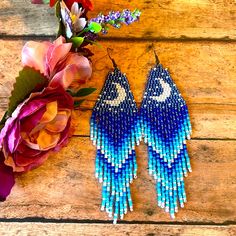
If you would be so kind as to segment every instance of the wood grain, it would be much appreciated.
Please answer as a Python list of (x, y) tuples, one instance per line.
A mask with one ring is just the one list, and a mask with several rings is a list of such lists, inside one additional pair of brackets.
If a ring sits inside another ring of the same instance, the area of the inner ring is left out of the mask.
[[(165, 65), (170, 65), (171, 74), (177, 85), (188, 103), (193, 125), (193, 138), (209, 138), (232, 139), (236, 139), (236, 66), (236, 49), (235, 44), (213, 43), (156, 43), (157, 51), (160, 51), (160, 58)], [(114, 55), (118, 63), (127, 74), (129, 80), (134, 94), (137, 101), (141, 101), (148, 71), (154, 63), (154, 58), (151, 51), (147, 52), (150, 43), (134, 43), (118, 42), (115, 50)], [(19, 70), (21, 69), (20, 54), (24, 41), (15, 41), (1, 40), (0, 49), (0, 58), (1, 62), (0, 67), (0, 115), (3, 115), (5, 109), (6, 109), (11, 89)], [(95, 55), (93, 59), (93, 65), (94, 71), (93, 78), (88, 82), (87, 86), (96, 87), (97, 91), (89, 97), (83, 107), (91, 110), (105, 79), (107, 73), (111, 67), (111, 63), (106, 55), (105, 49), (101, 49), (94, 47)], [(92, 111), (77, 112), (76, 117), (76, 135), (89, 135), (89, 118)], [(114, 41), (109, 42), (103, 42), (104, 48), (111, 47)], [(213, 54), (208, 61), (204, 60), (208, 53)], [(123, 50), (123, 54), (119, 56), (119, 50)], [(133, 48), (137, 53), (132, 53)], [(177, 48), (182, 48), (178, 52)], [(200, 57), (195, 57), (197, 53)], [(185, 60), (188, 55), (189, 60)], [(127, 60), (123, 63), (125, 57)]]
[[(188, 103), (236, 104), (236, 43), (190, 42), (186, 43), (176, 42), (156, 42), (155, 45), (160, 59), (163, 65), (169, 68), (173, 79), (176, 83), (179, 89)], [(108, 72), (113, 67), (108, 57), (106, 49), (108, 47), (114, 48), (113, 56), (123, 72), (127, 74), (134, 95), (137, 102), (141, 102), (144, 89), (147, 78), (148, 72), (155, 63), (153, 52), (150, 48), (152, 41), (142, 42), (110, 41), (108, 42), (102, 42), (102, 48), (94, 46), (92, 49), (95, 55), (92, 59), (93, 65), (93, 76), (86, 86), (98, 88), (97, 90), (89, 99), (87, 103), (87, 108), (92, 108)], [(25, 42), (20, 40), (16, 41), (0, 40), (0, 61), (3, 61), (0, 65), (0, 106), (6, 106), (7, 100), (5, 98), (9, 96), (12, 85), (21, 67), (21, 53), (22, 47)]]
[(41, 236), (53, 236), (57, 235), (70, 236), (76, 235), (91, 236), (97, 235), (102, 236), (108, 235), (117, 236), (123, 235), (136, 236), (136, 235), (143, 236), (166, 236), (170, 235), (175, 236), (179, 235), (186, 236), (192, 236), (196, 235), (207, 236), (232, 236), (236, 234), (236, 227), (232, 225), (228, 226), (207, 226), (169, 225), (147, 224), (120, 224), (116, 225), (106, 224), (96, 224), (64, 223), (56, 223), (58, 224), (50, 223), (0, 223), (0, 232), (2, 236), (23, 236), (27, 235), (34, 236), (40, 235)]
[[(108, 220), (106, 213), (100, 211), (101, 186), (94, 177), (94, 171), (95, 149), (88, 138), (73, 137), (69, 145), (56, 155), (52, 155), (42, 166), (37, 169), (17, 177), (15, 185), (10, 196), (5, 202), (1, 203), (0, 212), (1, 218), (12, 218), (41, 217), (53, 219), (99, 220)], [(223, 223), (228, 221), (232, 222), (236, 220), (236, 203), (234, 200), (236, 196), (236, 148), (235, 141), (217, 141), (191, 140), (188, 145), (193, 171), (186, 179), (186, 187), (188, 202), (185, 208), (180, 210), (176, 217), (175, 221), (171, 220), (167, 214), (157, 207), (156, 200), (155, 186), (153, 181), (147, 172), (147, 157), (146, 146), (142, 145), (137, 148), (138, 172), (138, 177), (134, 182), (131, 187), (134, 205), (134, 212), (127, 214), (124, 221), (185, 222), (212, 223)]]
[[(236, 235), (236, 170), (236, 30), (236, 2), (232, 0), (203, 0), (199, 1), (169, 0), (150, 1), (146, 0), (114, 1), (103, 0), (95, 2), (95, 10), (90, 16), (94, 16), (101, 11), (106, 12), (110, 9), (119, 10), (123, 8), (139, 8), (143, 11), (140, 22), (128, 27), (124, 26), (121, 30), (111, 29), (110, 33), (101, 40), (102, 47), (90, 47), (96, 55), (92, 58), (94, 74), (86, 86), (96, 87), (97, 91), (89, 97), (80, 110), (75, 111), (76, 132), (70, 143), (61, 152), (54, 154), (38, 169), (16, 176), (16, 183), (9, 198), (0, 205), (0, 235), (144, 235), (148, 236), (176, 235), (231, 236)], [(101, 187), (94, 176), (95, 149), (89, 139), (89, 120), (92, 108), (109, 70), (112, 66), (107, 56), (106, 47), (114, 48), (113, 56), (122, 71), (126, 73), (136, 100), (140, 105), (148, 71), (155, 64), (151, 45), (154, 41), (156, 50), (163, 65), (169, 68), (173, 78), (188, 104), (193, 127), (193, 140), (187, 142), (193, 171), (186, 179), (186, 187), (188, 202), (185, 207), (179, 211), (175, 220), (170, 220), (169, 216), (157, 207), (155, 185), (147, 170), (147, 151), (144, 143), (137, 147), (138, 171), (138, 178), (131, 187), (135, 211), (127, 215), (121, 224), (113, 226), (105, 213), (100, 211)], [(21, 49), (25, 42), (22, 38), (45, 39), (55, 35), (57, 24), (53, 9), (42, 5), (31, 5), (29, 0), (1, 0), (0, 8), (0, 116), (6, 108), (9, 95), (16, 76), (21, 68)]]
[[(182, 39), (189, 38), (194, 39), (205, 38), (210, 38), (226, 40), (231, 39), (236, 40), (236, 4), (234, 0), (225, 0), (187, 1), (179, 0), (169, 1), (165, 0), (151, 1), (142, 0), (138, 1), (133, 0), (129, 1), (121, 0), (117, 2), (106, 0), (101, 1), (94, 1), (95, 10), (91, 15), (92, 18), (101, 12), (108, 13), (110, 9), (119, 10), (126, 8), (133, 9), (138, 8), (142, 10), (142, 14), (140, 22), (124, 28), (118, 31), (114, 29), (110, 31), (109, 36), (120, 38), (142, 38), (146, 39), (155, 38)], [(57, 24), (53, 9), (49, 9), (48, 5), (42, 6), (29, 4), (31, 0), (2, 0), (0, 3), (0, 35), (55, 35)]]

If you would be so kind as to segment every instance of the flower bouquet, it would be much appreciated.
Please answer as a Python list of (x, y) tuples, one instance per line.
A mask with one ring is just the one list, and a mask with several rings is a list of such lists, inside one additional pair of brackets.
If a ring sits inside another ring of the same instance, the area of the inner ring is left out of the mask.
[(36, 4), (45, 3), (56, 9), (56, 14), (59, 23), (59, 27), (57, 39), (53, 42), (48, 41), (40, 42), (31, 41), (26, 43), (22, 51), (22, 63), (23, 67), (16, 79), (9, 101), (8, 107), (0, 123), (0, 200), (4, 201), (9, 194), (14, 184), (14, 172), (25, 172), (37, 167), (43, 163), (52, 153), (57, 152), (68, 143), (69, 138), (73, 133), (73, 118), (72, 113), (74, 108), (79, 106), (84, 100), (79, 98), (86, 96), (93, 92), (96, 88), (81, 88), (91, 76), (92, 72), (92, 66), (90, 58), (93, 54), (87, 47), (87, 45), (96, 43), (100, 34), (106, 34), (110, 26), (120, 28), (122, 24), (128, 25), (138, 20), (140, 16), (140, 10), (116, 12), (112, 11), (107, 15), (100, 14), (95, 18), (89, 20), (86, 14), (94, 8), (91, 0), (31, 0)]

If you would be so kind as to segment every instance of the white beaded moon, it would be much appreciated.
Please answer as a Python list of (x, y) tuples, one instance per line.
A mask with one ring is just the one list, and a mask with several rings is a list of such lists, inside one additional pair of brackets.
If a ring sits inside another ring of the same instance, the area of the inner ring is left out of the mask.
[(171, 89), (170, 85), (161, 78), (156, 78), (159, 80), (161, 87), (163, 91), (162, 92), (159, 96), (150, 96), (150, 98), (158, 102), (164, 102), (169, 96), (170, 98), (171, 93)]
[(126, 92), (124, 87), (123, 87), (118, 83), (113, 83), (116, 87), (116, 91), (118, 95), (117, 98), (116, 98), (112, 100), (104, 100), (104, 104), (105, 103), (112, 106), (118, 106), (123, 102), (125, 101), (126, 97)]

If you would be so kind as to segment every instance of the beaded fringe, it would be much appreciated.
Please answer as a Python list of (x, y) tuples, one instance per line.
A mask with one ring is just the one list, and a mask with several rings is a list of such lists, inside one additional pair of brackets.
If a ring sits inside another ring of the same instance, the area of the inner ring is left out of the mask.
[(135, 149), (135, 145), (139, 144), (142, 136), (140, 120), (139, 121), (138, 110), (128, 83), (126, 76), (120, 72), (118, 68), (115, 68), (114, 72), (109, 73), (106, 81), (93, 111), (90, 123), (91, 131), (90, 137), (97, 149), (95, 173), (96, 177), (102, 185), (102, 197), (101, 210), (105, 210), (109, 216), (113, 218), (113, 223), (116, 223), (118, 219), (122, 219), (127, 212), (133, 210), (133, 206), (130, 189), (130, 185), (137, 174), (137, 169)]
[(160, 64), (150, 71), (149, 77), (140, 111), (142, 130), (144, 136), (144, 140), (148, 145), (149, 162), (148, 163), (149, 173), (156, 180), (157, 198), (158, 206), (165, 209), (166, 213), (168, 211), (173, 219), (178, 211), (178, 202), (181, 207), (184, 207), (184, 203), (187, 202), (184, 185), (184, 176), (187, 176), (187, 171), (191, 172), (190, 162), (186, 146), (186, 139), (190, 139), (191, 127), (188, 111), (186, 104), (171, 78), (166, 68), (165, 70)]

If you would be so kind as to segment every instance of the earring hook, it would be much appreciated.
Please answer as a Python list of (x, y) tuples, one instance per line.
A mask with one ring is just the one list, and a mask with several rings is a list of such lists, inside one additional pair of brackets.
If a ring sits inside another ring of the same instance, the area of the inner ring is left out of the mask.
[(160, 63), (158, 56), (155, 49), (154, 43), (152, 43), (152, 47), (155, 57), (157, 65), (161, 64)]
[(111, 48), (107, 48), (107, 52), (109, 57), (113, 64), (114, 68), (117, 68), (117, 65), (114, 59), (111, 57), (110, 52), (113, 52), (113, 49)]

